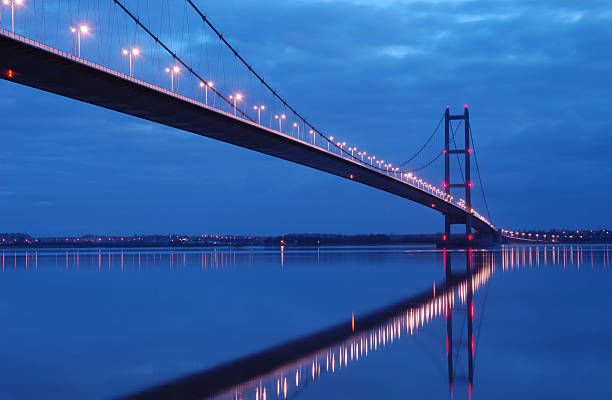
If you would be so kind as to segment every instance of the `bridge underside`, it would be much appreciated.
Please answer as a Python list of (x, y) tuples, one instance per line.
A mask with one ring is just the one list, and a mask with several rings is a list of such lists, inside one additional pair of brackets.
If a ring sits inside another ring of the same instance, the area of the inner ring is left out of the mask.
[[(468, 213), (461, 208), (399, 180), (370, 169), (356, 162), (250, 122), (169, 92), (163, 89), (153, 87), (122, 74), (94, 65), (87, 65), (67, 54), (42, 48), (40, 44), (33, 43), (27, 44), (0, 33), (0, 78), (77, 100), (221, 141), (283, 159), (361, 183), (410, 200), (451, 217), (454, 223), (465, 223)], [(482, 233), (495, 233), (494, 229), (483, 221), (473, 218), (472, 227)]]

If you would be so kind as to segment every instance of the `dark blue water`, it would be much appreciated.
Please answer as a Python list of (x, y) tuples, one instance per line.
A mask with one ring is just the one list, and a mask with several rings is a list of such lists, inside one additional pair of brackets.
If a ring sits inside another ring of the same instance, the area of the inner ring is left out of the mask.
[[(0, 284), (0, 355), (0, 399), (60, 398), (65, 399), (103, 399), (123, 395), (218, 365), (317, 331), (426, 291), (445, 280), (444, 257), (440, 251), (406, 247), (344, 247), (340, 248), (302, 249), (132, 250), (4, 251)], [(610, 398), (608, 380), (612, 372), (612, 334), (609, 253), (605, 246), (499, 249), (491, 257), (491, 278), (474, 292), (474, 371), (472, 398)], [(288, 397), (317, 398), (450, 398), (445, 317), (438, 314), (414, 332), (361, 358), (305, 384), (306, 369), (299, 369), (299, 386), (288, 389)], [(467, 338), (463, 327), (468, 308), (458, 303), (454, 310), (453, 398), (468, 398)], [(261, 378), (268, 398), (276, 398), (275, 378)], [(464, 253), (454, 253), (453, 268), (465, 269)], [(239, 398), (256, 398), (247, 388)]]

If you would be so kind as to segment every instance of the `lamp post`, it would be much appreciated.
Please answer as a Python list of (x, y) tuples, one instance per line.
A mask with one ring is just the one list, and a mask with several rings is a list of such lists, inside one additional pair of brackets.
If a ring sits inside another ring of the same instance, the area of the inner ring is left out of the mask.
[(279, 115), (275, 115), (274, 118), (278, 120), (279, 124), (279, 132), (283, 133), (282, 132), (282, 120), (286, 118), (286, 115), (284, 114)]
[(327, 142), (327, 149), (329, 153), (330, 150), (330, 142), (333, 142), (334, 137), (332, 136), (330, 136), (328, 141)]
[(294, 122), (293, 125), (294, 128), (297, 128), (297, 137), (299, 141), (300, 138), (300, 128), (298, 123)]
[(81, 55), (81, 34), (86, 34), (89, 32), (89, 28), (85, 25), (80, 25), (79, 27), (75, 28), (74, 27), (70, 28), (71, 32), (72, 33), (77, 35), (77, 55), (80, 59)]
[(24, 1), (22, 0), (5, 0), (3, 1), (5, 5), (11, 5), (11, 10), (12, 30), (13, 35), (15, 32), (14, 15), (14, 11), (15, 5), (19, 6), (23, 4)]
[(237, 93), (236, 95), (229, 95), (230, 99), (233, 99), (234, 114), (236, 117), (237, 113), (237, 101), (239, 101), (243, 99), (243, 97), (241, 94)]
[(263, 105), (259, 106), (255, 106), (252, 108), (258, 112), (258, 124), (261, 125), (261, 111), (264, 110), (265, 110), (265, 106)]
[(180, 72), (180, 68), (178, 66), (174, 66), (170, 68), (166, 68), (165, 71), (168, 73), (170, 73), (171, 79), (171, 91), (174, 92), (174, 75), (179, 73)]
[(130, 77), (133, 77), (133, 56), (135, 57), (139, 55), (141, 51), (137, 48), (132, 48), (131, 50), (125, 49), (122, 50), (122, 54), (129, 57), (129, 73)]
[(208, 90), (209, 86), (211, 89), (214, 85), (212, 81), (209, 81), (205, 84), (204, 82), (200, 82), (200, 87), (204, 87), (205, 89), (205, 104), (208, 105), (208, 100), (207, 102), (208, 94)]
[(312, 136), (312, 144), (315, 145), (316, 145), (315, 140), (316, 138), (314, 130), (311, 129), (309, 132)]

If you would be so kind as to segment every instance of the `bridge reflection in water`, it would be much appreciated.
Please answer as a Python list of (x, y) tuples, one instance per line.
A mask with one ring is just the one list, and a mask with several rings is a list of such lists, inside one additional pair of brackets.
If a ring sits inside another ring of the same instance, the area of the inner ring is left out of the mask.
[[(446, 348), (449, 395), (459, 399), (465, 385), (466, 398), (470, 396), (474, 377), (474, 360), (478, 354), (479, 326), (483, 319), (484, 307), (474, 307), (474, 295), (484, 288), (495, 273), (530, 267), (549, 266), (578, 269), (598, 265), (609, 266), (609, 251), (607, 247), (578, 246), (514, 247), (493, 251), (442, 252), (446, 271), (446, 282), (432, 286), (425, 292), (367, 315), (355, 315), (340, 325), (252, 356), (232, 362), (190, 377), (126, 397), (130, 399), (195, 398), (244, 399), (281, 399), (294, 397), (307, 386), (349, 367), (382, 349), (386, 349), (417, 334), (436, 320), (445, 321), (447, 335)], [(2, 251), (2, 270), (8, 272), (14, 269), (36, 271), (40, 257), (54, 257), (57, 268), (75, 270), (124, 271), (154, 264), (164, 268), (191, 268), (199, 264), (203, 271), (253, 264), (254, 251), (226, 249), (165, 250), (77, 249), (63, 250), (22, 250)], [(284, 265), (284, 251), (272, 250), (263, 253)], [(467, 338), (462, 337), (467, 322)]]
[[(475, 311), (473, 295), (487, 285), (496, 270), (496, 258), (501, 257), (502, 271), (549, 264), (562, 266), (575, 265), (579, 268), (585, 263), (585, 255), (592, 266), (597, 257), (606, 267), (609, 263), (608, 248), (598, 249), (570, 246), (548, 247), (503, 247), (501, 252), (477, 251), (465, 251), (465, 263), (458, 263), (455, 257), (451, 266), (451, 252), (444, 251), (446, 282), (434, 286), (429, 291), (363, 317), (354, 316), (348, 321), (335, 327), (264, 352), (140, 393), (126, 397), (126, 399), (166, 399), (170, 398), (193, 399), (205, 398), (224, 399), (284, 399), (293, 397), (310, 384), (346, 368), (376, 352), (408, 339), (436, 319), (445, 318), (447, 330), (446, 351), (448, 362), (449, 396), (454, 398), (457, 385), (465, 385), (466, 397), (471, 398), (472, 386), (474, 379), (474, 358), (477, 354), (477, 341), (472, 328), (475, 317), (483, 318), (483, 314)], [(457, 336), (458, 329), (452, 329), (458, 321), (467, 321), (467, 341)], [(457, 367), (464, 347), (467, 360), (466, 375), (460, 375)]]

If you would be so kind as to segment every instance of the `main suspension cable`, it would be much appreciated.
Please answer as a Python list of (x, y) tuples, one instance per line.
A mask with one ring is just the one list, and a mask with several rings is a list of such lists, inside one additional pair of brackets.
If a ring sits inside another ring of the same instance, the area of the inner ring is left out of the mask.
[(471, 127), (470, 125), (469, 133), (472, 146), (472, 149), (474, 153), (474, 157), (478, 175), (480, 187), (482, 193), (485, 206), (489, 220), (492, 223), (491, 213), (490, 213), (487, 200), (485, 193), (480, 171), (479, 166), (478, 160), (474, 143), (473, 135), (472, 134)]
[[(187, 2), (201, 18), (204, 23), (210, 27), (220, 40), (248, 70), (251, 73), (266, 87), (274, 97), (278, 100), (299, 119), (315, 133), (324, 140), (339, 151), (340, 154), (349, 157), (354, 161), (373, 169), (384, 172), (387, 170), (383, 167), (380, 167), (369, 164), (365, 161), (355, 156), (341, 146), (338, 145), (307, 120), (270, 86), (263, 77), (256, 72), (253, 68), (225, 38), (200, 9), (196, 6), (192, 0), (186, 0)], [(407, 172), (409, 171), (396, 171), (399, 173)]]
[(442, 122), (444, 119), (444, 114), (443, 114), (436, 127), (430, 136), (422, 147), (411, 157), (406, 161), (398, 165), (400, 166), (397, 167), (402, 167), (410, 162), (416, 158), (427, 146), (431, 141), (437, 132), (440, 127)]
[[(171, 50), (156, 36), (146, 27), (141, 23), (139, 19), (132, 14), (124, 5), (121, 1), (117, 0), (113, 0), (129, 17), (133, 19), (135, 23), (139, 26), (153, 39), (160, 45), (176, 60), (182, 65), (194, 76), (202, 82), (203, 84), (208, 85), (208, 81), (201, 77), (179, 57), (178, 57), (176, 53)], [(229, 105), (233, 108), (233, 104), (217, 90), (213, 87), (210, 87), (210, 91), (211, 90), (221, 98)], [(249, 117), (245, 112), (238, 108), (236, 109), (247, 119), (253, 122), (255, 122), (253, 118)]]
[[(431, 160), (425, 164), (417, 168), (406, 171), (402, 171), (402, 173), (408, 172), (411, 173), (417, 172), (421, 170), (425, 169), (430, 166), (434, 163), (444, 154), (445, 150), (448, 151), (448, 149), (444, 149), (439, 153)], [(454, 141), (456, 132), (456, 129), (454, 132), (452, 129), (452, 125), (451, 128), (452, 136), (450, 140)]]

